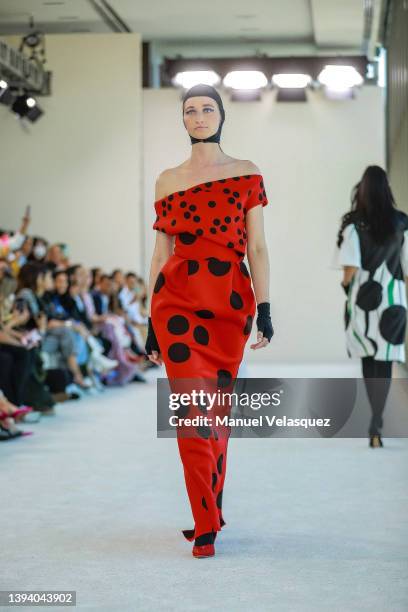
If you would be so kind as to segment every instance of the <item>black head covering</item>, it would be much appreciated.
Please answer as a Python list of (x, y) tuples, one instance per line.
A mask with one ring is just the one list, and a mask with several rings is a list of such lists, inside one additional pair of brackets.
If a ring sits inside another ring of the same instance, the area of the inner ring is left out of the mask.
[(219, 143), (220, 139), (222, 126), (225, 119), (225, 113), (221, 97), (215, 88), (209, 85), (203, 84), (197, 84), (186, 91), (183, 96), (182, 101), (183, 101), (182, 110), (184, 115), (184, 105), (186, 100), (191, 97), (198, 96), (206, 96), (212, 98), (217, 102), (221, 116), (221, 120), (217, 132), (210, 136), (204, 139), (198, 139), (190, 135), (191, 144), (194, 144), (198, 142), (214, 142)]

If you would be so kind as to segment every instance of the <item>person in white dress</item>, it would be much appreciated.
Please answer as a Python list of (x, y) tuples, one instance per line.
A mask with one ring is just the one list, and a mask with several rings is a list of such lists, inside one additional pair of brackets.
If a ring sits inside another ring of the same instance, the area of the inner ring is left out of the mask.
[[(385, 170), (377, 166), (369, 166), (365, 171), (361, 180), (353, 190), (352, 209), (343, 216), (335, 250), (332, 266), (343, 270), (342, 286), (347, 296), (345, 304), (344, 319), (347, 352), (350, 357), (361, 357), (363, 374), (372, 410), (372, 417), (369, 429), (370, 447), (382, 447), (381, 432), (383, 424), (382, 416), (392, 377), (392, 365), (394, 361), (404, 363), (406, 359), (405, 344), (407, 313), (407, 303), (405, 282), (408, 276), (408, 215), (397, 209)], [(371, 379), (382, 379), (381, 384)]]

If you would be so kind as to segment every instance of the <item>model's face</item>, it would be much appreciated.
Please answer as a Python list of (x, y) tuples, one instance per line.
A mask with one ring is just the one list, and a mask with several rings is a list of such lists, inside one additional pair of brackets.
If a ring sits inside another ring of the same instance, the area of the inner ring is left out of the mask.
[(221, 119), (221, 115), (217, 102), (211, 98), (206, 96), (195, 96), (187, 98), (184, 104), (183, 122), (190, 136), (200, 139), (204, 139), (211, 136), (217, 132)]

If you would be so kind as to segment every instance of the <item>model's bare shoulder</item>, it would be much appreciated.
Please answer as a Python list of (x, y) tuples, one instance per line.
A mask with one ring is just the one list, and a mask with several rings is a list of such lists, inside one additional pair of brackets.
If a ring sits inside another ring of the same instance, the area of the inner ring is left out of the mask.
[(166, 195), (172, 191), (171, 187), (172, 181), (174, 181), (174, 169), (164, 169), (159, 175), (156, 180), (155, 187), (155, 199), (156, 201), (160, 199), (165, 197)]
[(241, 160), (241, 169), (240, 174), (262, 174), (258, 166), (251, 161), (249, 160)]

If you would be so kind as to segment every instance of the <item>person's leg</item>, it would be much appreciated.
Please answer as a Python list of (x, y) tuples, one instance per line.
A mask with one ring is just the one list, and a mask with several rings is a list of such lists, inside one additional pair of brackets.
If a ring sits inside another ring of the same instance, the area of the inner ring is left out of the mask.
[(4, 395), (10, 402), (15, 403), (14, 391), (12, 386), (11, 381), (13, 366), (13, 358), (6, 351), (2, 351), (2, 346), (0, 346), (0, 389)]
[(370, 428), (373, 433), (369, 435), (381, 435), (383, 424), (383, 414), (390, 389), (392, 380), (392, 361), (375, 361), (376, 373), (376, 399), (374, 407), (372, 423)]
[(23, 347), (3, 344), (2, 347), (2, 351), (10, 355), (13, 361), (13, 366), (11, 372), (9, 393), (11, 393), (11, 397), (7, 397), (10, 401), (18, 406), (22, 405), (24, 391), (33, 366), (32, 352)]
[(73, 376), (74, 382), (80, 386), (84, 385), (84, 381), (82, 373), (78, 363), (75, 340), (76, 334), (72, 329), (65, 327), (61, 327), (51, 331), (51, 335), (57, 340), (58, 346), (58, 351), (62, 358), (64, 365), (67, 365)]
[(392, 379), (392, 361), (379, 361), (375, 360), (371, 357), (364, 357), (362, 360), (363, 375), (372, 413), (369, 429), (369, 436), (380, 435), (383, 425), (383, 414)]
[(78, 366), (83, 366), (88, 362), (90, 351), (86, 339), (79, 333), (75, 331), (73, 334), (74, 338), (74, 342), (76, 359)]

